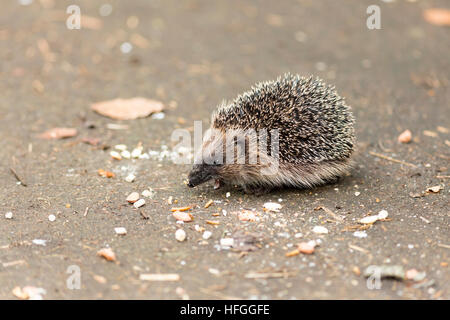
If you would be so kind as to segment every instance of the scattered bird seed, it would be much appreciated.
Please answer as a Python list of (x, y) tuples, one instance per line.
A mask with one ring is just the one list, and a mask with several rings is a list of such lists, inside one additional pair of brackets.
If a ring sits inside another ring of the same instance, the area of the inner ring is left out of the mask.
[(365, 238), (367, 237), (367, 233), (364, 231), (356, 231), (353, 233), (353, 237), (354, 236), (358, 238)]
[(130, 203), (134, 203), (139, 200), (139, 193), (137, 192), (132, 192), (127, 198), (126, 200)]
[(312, 230), (314, 233), (319, 234), (328, 234), (328, 229), (322, 226), (315, 226)]
[(33, 238), (32, 243), (37, 245), (46, 246), (46, 244), (47, 240), (39, 239), (34, 239)]
[(123, 144), (119, 144), (119, 145), (114, 146), (115, 149), (120, 151), (124, 151), (127, 150), (127, 146)]
[(123, 158), (128, 159), (132, 158), (131, 157), (131, 155), (129, 151), (127, 150), (125, 150), (120, 153), (120, 154)]
[(134, 174), (130, 173), (125, 179), (125, 181), (129, 182), (130, 183), (131, 183), (135, 180), (136, 176)]
[(122, 158), (122, 156), (116, 151), (111, 151), (110, 154), (111, 157), (116, 160), (121, 160)]
[(144, 199), (140, 199), (133, 204), (133, 205), (135, 208), (139, 208), (145, 205), (145, 203), (146, 203)]
[(116, 233), (116, 234), (121, 235), (126, 235), (127, 233), (127, 232), (126, 228), (122, 227), (118, 227), (114, 228), (114, 229)]
[(208, 208), (210, 206), (214, 203), (213, 200), (209, 200), (205, 205), (204, 208)]
[(193, 217), (190, 213), (185, 211), (185, 212), (184, 212), (177, 211), (173, 212), (173, 215), (177, 221), (189, 222), (193, 221)]
[(212, 232), (209, 231), (205, 231), (202, 236), (203, 239), (207, 240), (212, 236)]
[(5, 218), (8, 219), (12, 219), (13, 217), (13, 213), (12, 212), (8, 212), (5, 214)]
[(186, 239), (186, 234), (184, 230), (182, 229), (178, 229), (175, 233), (175, 237), (177, 241), (182, 242)]
[(220, 241), (220, 245), (223, 247), (232, 247), (234, 244), (234, 239), (232, 238), (222, 238)]
[(282, 207), (279, 203), (269, 202), (266, 203), (265, 202), (263, 206), (266, 211), (279, 212)]
[(116, 256), (112, 249), (110, 248), (104, 248), (100, 250), (97, 253), (98, 256), (102, 257), (108, 261), (116, 261)]
[(51, 222), (55, 221), (56, 219), (55, 215), (51, 214), (48, 216), (48, 220)]
[(411, 142), (412, 136), (412, 134), (410, 130), (405, 130), (405, 131), (401, 133), (398, 137), (398, 141), (401, 143), (406, 143), (404, 144)]

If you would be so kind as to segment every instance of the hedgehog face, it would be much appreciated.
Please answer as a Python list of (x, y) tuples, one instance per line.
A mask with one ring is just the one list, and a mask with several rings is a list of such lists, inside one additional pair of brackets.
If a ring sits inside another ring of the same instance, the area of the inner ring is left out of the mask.
[(219, 177), (221, 165), (215, 164), (209, 164), (203, 163), (194, 165), (188, 176), (188, 187), (194, 187), (208, 181), (212, 179), (216, 179)]

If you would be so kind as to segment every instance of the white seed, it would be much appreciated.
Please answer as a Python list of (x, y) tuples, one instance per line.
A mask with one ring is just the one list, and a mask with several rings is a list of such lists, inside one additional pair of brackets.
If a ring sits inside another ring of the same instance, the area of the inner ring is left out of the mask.
[(33, 244), (45, 246), (47, 241), (48, 240), (38, 239), (33, 239), (32, 242)]
[(378, 215), (374, 215), (370, 216), (367, 216), (361, 219), (360, 220), (359, 222), (363, 224), (371, 224), (375, 222), (379, 219)]
[(142, 147), (137, 147), (139, 148), (136, 148), (132, 151), (131, 156), (133, 158), (139, 158), (139, 157), (142, 153)]
[(263, 207), (267, 210), (269, 211), (278, 212), (282, 207), (279, 203), (269, 202), (265, 203), (264, 203)]
[(234, 244), (234, 239), (232, 238), (222, 238), (220, 241), (220, 245), (224, 247), (232, 247)]
[(118, 144), (120, 145), (116, 145), (114, 148), (117, 150), (121, 151), (125, 151), (127, 148), (127, 146), (123, 144)]
[(207, 240), (208, 239), (212, 236), (212, 232), (208, 231), (205, 231), (202, 236), (203, 238), (203, 239)]
[(184, 230), (182, 229), (178, 229), (175, 233), (175, 237), (177, 241), (181, 242), (185, 240), (186, 238), (186, 234)]
[(12, 219), (13, 217), (13, 213), (12, 212), (8, 212), (5, 214), (5, 218), (8, 219)]
[(128, 196), (126, 200), (130, 203), (134, 203), (139, 200), (139, 193), (135, 192), (132, 193)]
[(133, 206), (136, 208), (143, 207), (141, 206), (145, 205), (145, 201), (144, 199), (140, 199), (134, 203)]
[(121, 155), (117, 152), (115, 151), (111, 151), (110, 154), (112, 158), (116, 160), (120, 160), (122, 159)]
[(378, 214), (378, 219), (386, 219), (388, 216), (388, 212), (385, 210), (381, 210)]
[(56, 219), (55, 215), (51, 214), (48, 216), (49, 221), (53, 222), (53, 221), (57, 220)]
[(317, 234), (328, 234), (328, 229), (322, 226), (315, 226), (312, 231)]
[(125, 150), (120, 153), (122, 157), (126, 159), (130, 159), (131, 157), (131, 155), (129, 151), (127, 150)]
[(230, 197), (231, 193), (229, 192), (226, 193), (226, 198)]
[(151, 197), (153, 196), (153, 192), (150, 190), (147, 189), (145, 190), (141, 193), (142, 196), (147, 197)]
[(354, 196), (359, 196), (361, 193), (357, 191), (358, 192), (353, 193), (356, 195)]
[(127, 233), (127, 232), (126, 228), (122, 227), (117, 227), (115, 228), (114, 229), (116, 234), (121, 235), (126, 235)]
[(129, 182), (130, 183), (131, 183), (135, 180), (136, 176), (134, 174), (130, 173), (125, 179), (125, 181)]
[(364, 231), (356, 231), (353, 233), (353, 237), (354, 236), (358, 238), (365, 238), (367, 237), (367, 233)]

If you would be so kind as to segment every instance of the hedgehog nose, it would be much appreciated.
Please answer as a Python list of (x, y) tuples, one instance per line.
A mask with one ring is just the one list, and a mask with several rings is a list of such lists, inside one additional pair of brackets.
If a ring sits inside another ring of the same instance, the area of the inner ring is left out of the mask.
[(187, 183), (188, 187), (190, 187), (190, 188), (194, 187), (194, 185), (191, 181), (188, 181), (188, 185)]

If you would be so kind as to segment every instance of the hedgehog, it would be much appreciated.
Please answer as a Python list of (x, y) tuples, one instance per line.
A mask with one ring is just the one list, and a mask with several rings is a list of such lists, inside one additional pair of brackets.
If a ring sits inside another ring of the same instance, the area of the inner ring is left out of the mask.
[(194, 187), (210, 180), (215, 180), (215, 188), (224, 185), (239, 185), (245, 193), (256, 194), (266, 193), (276, 188), (309, 188), (337, 181), (341, 177), (348, 174), (353, 164), (352, 155), (355, 143), (354, 120), (351, 109), (337, 93), (334, 86), (327, 85), (317, 77), (303, 77), (287, 73), (273, 81), (258, 83), (230, 103), (224, 101), (212, 115), (211, 126), (204, 135), (201, 148), (194, 157), (194, 165), (188, 176), (188, 187)]

